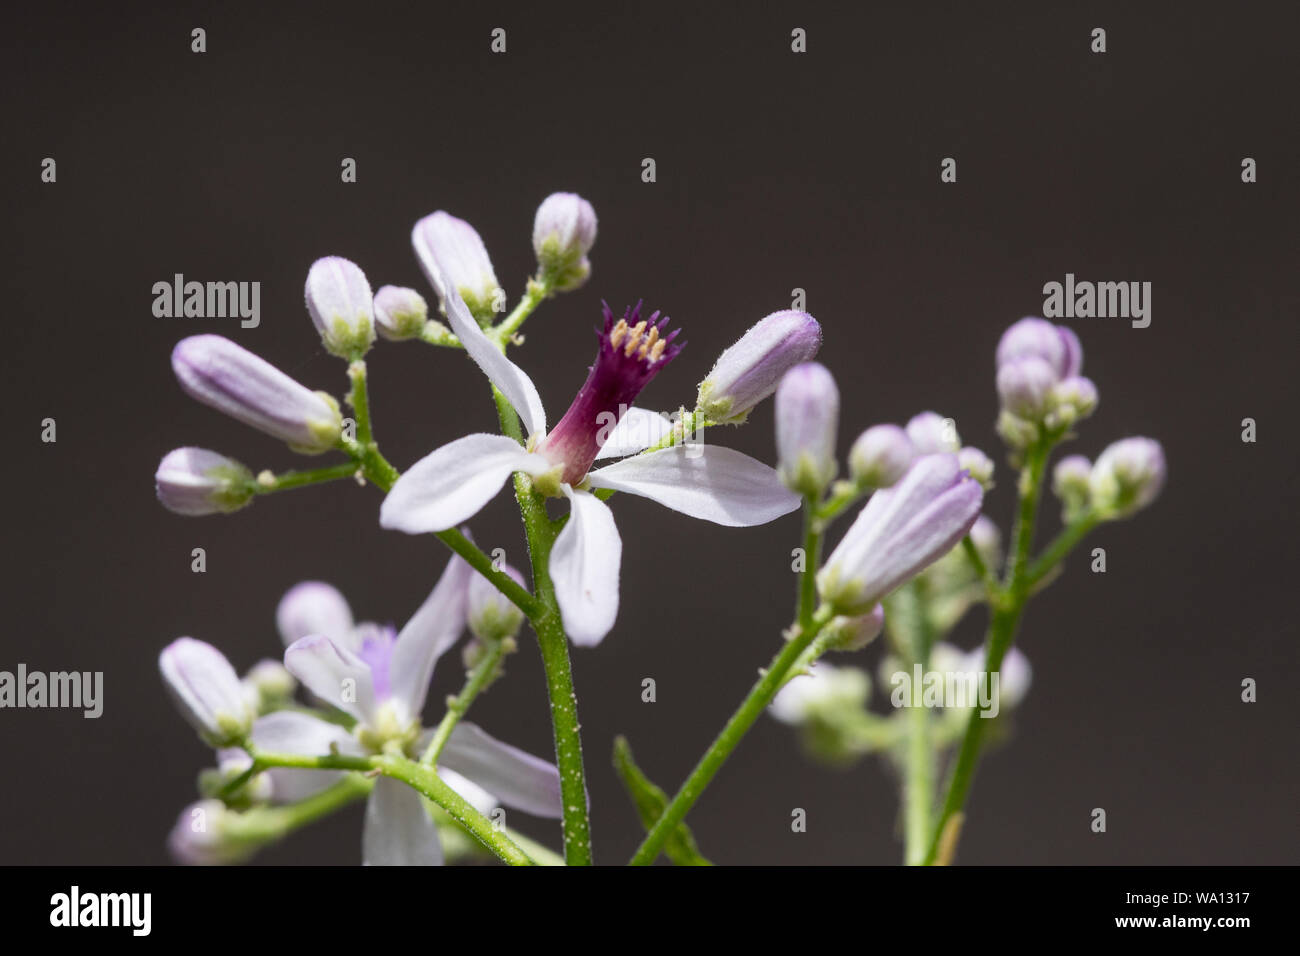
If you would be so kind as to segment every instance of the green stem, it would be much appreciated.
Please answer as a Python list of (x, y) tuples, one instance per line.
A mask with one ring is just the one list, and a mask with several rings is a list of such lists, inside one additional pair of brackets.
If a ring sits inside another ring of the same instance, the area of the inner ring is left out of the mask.
[(1029, 567), (1027, 587), (1031, 590), (1056, 567), (1081, 540), (1101, 522), (1101, 517), (1094, 512), (1088, 511), (1079, 516), (1068, 524)]
[(239, 843), (246, 844), (249, 851), (282, 838), (288, 834), (347, 805), (368, 794), (372, 788), (372, 781), (358, 774), (347, 774), (337, 783), (296, 803), (278, 806), (259, 806), (246, 811), (230, 814), (223, 823), (223, 836)]
[(784, 683), (793, 665), (834, 615), (828, 606), (824, 606), (814, 614), (809, 628), (799, 628), (772, 661), (656, 822), (631, 860), (631, 865), (648, 865), (654, 862), (665, 842), (674, 832), (721, 767)]
[(488, 332), (503, 350), (538, 305), (553, 292), (552, 284), (548, 280), (535, 278), (529, 280), (525, 293), (513, 311), (499, 324)]
[[(524, 523), (535, 595), (542, 608), (528, 615), (538, 640), (546, 677), (557, 763), (561, 778), (564, 850), (567, 865), (591, 865), (592, 854), (585, 770), (568, 643), (549, 570), (549, 556), (560, 526), (547, 515), (544, 499), (534, 491), (529, 476), (519, 471), (514, 477), (516, 499)], [(523, 443), (518, 415), (495, 385), (493, 391), (503, 433)]]
[(254, 485), (256, 494), (268, 494), (345, 478), (354, 478), (359, 470), (358, 464), (354, 461), (316, 469), (290, 471), (275, 475), (267, 471), (259, 475)]
[(831, 495), (817, 508), (816, 517), (821, 530), (825, 529), (831, 522), (864, 496), (872, 492), (873, 488), (851, 481), (838, 481), (833, 485)]
[[(923, 863), (928, 847), (932, 812), (934, 805), (934, 780), (935, 760), (931, 731), (931, 712), (926, 706), (912, 706), (907, 709), (907, 745), (905, 755), (904, 814), (905, 862), (908, 866)], [(927, 589), (923, 580), (916, 578), (899, 592), (899, 598), (912, 602), (911, 613), (905, 617), (912, 629), (908, 643), (913, 664), (920, 663), (923, 675), (928, 669), (934, 636), (930, 624)]]
[(996, 578), (990, 570), (969, 534), (962, 539), (963, 551), (976, 574), (984, 585), (987, 594), (991, 600), (998, 592), (998, 583)]
[(501, 859), (511, 865), (534, 865), (534, 861), (502, 830), (493, 824), (439, 777), (434, 769), (398, 754), (384, 754), (373, 759), (375, 767), (386, 775), (408, 784), (439, 806), (452, 818)]
[(509, 646), (513, 645), (513, 639), (509, 638), (485, 643), (483, 656), (471, 670), (463, 688), (455, 697), (449, 698), (447, 711), (421, 757), (421, 763), (430, 766), (435, 766), (442, 751), (456, 726), (463, 717), (479, 694), (498, 676), (500, 664)]
[(805, 497), (804, 504), (804, 534), (803, 538), (804, 568), (800, 575), (798, 591), (797, 618), (800, 628), (806, 631), (811, 625), (816, 603), (816, 571), (819, 566), (822, 535), (816, 516), (816, 504), (811, 498)]
[[(1007, 569), (1004, 589), (991, 602), (992, 610), (986, 644), (985, 673), (999, 672), (1003, 660), (1012, 643), (1029, 594), (1028, 556), (1032, 544), (1038, 503), (1051, 442), (1041, 437), (1027, 449), (1025, 463), (1019, 479), (1020, 505), (1014, 536), (1014, 549)], [(989, 721), (982, 717), (980, 708), (971, 708), (956, 761), (951, 772), (944, 802), (923, 862), (930, 865), (937, 859), (946, 828), (953, 817), (962, 811), (977, 769), (985, 726)]]

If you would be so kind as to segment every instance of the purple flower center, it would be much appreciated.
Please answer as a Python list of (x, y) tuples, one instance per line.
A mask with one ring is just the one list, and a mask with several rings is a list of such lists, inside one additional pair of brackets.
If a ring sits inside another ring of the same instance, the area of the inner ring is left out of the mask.
[(396, 641), (396, 631), (392, 627), (366, 622), (358, 625), (354, 637), (357, 655), (370, 667), (376, 702), (381, 703), (389, 697), (391, 692), (390, 667), (392, 656)]
[(647, 320), (640, 317), (641, 303), (626, 311), (624, 317), (616, 321), (607, 304), (603, 304), (604, 326), (597, 331), (599, 342), (598, 354), (585, 382), (563, 417), (535, 449), (562, 469), (561, 481), (575, 486), (586, 476), (601, 446), (644, 387), (680, 352), (685, 345), (673, 343), (681, 329), (663, 334), (669, 319), (656, 311)]

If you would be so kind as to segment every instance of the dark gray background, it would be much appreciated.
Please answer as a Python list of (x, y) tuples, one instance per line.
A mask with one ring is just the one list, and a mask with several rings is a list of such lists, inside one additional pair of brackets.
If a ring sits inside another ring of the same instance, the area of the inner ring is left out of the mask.
[[(516, 358), (532, 373), (555, 420), (586, 373), (601, 297), (618, 307), (641, 296), (685, 327), (690, 346), (643, 397), (654, 408), (687, 403), (718, 352), (802, 286), (827, 335), (823, 356), (843, 390), (842, 450), (862, 427), (932, 408), (957, 418), (963, 437), (1000, 460), (988, 511), (1006, 528), (1014, 489), (994, 434), (993, 346), (1009, 321), (1041, 309), (1041, 285), (1065, 276), (1154, 283), (1151, 328), (1100, 319), (1074, 321), (1103, 401), (1072, 450), (1094, 457), (1111, 439), (1146, 433), (1165, 443), (1171, 476), (1164, 496), (1140, 518), (1097, 531), (1110, 572), (1094, 576), (1081, 559), (1030, 608), (1022, 638), (1036, 675), (1013, 740), (982, 766), (959, 859), (971, 863), (1282, 863), (1296, 860), (1295, 383), (1297, 117), (1293, 6), (1098, 5), (1088, 11), (915, 9), (907, 14), (830, 5), (645, 6), (633, 12), (539, 4), (516, 8), (372, 3), (275, 9), (42, 6), (4, 25), (7, 453), (1, 668), (104, 670), (105, 715), (95, 722), (68, 711), (0, 711), (0, 863), (156, 863), (206, 753), (166, 701), (154, 660), (165, 642), (186, 633), (220, 645), (241, 669), (279, 649), (272, 616), (280, 593), (303, 577), (337, 582), (361, 617), (402, 623), (420, 603), (446, 558), (438, 542), (379, 530), (377, 492), (340, 483), (266, 500), (231, 518), (180, 519), (156, 505), (150, 478), (161, 454), (182, 443), (219, 449), (261, 469), (300, 461), (283, 447), (183, 397), (168, 368), (171, 346), (187, 333), (223, 332), (316, 388), (345, 389), (342, 364), (322, 351), (301, 303), (310, 261), (330, 253), (357, 260), (373, 282), (425, 286), (407, 239), (416, 218), (443, 207), (477, 226), (513, 299), (533, 266), (529, 239), (534, 206), (557, 188), (582, 192), (601, 216), (590, 285), (543, 307)], [(673, 790), (776, 647), (791, 605), (796, 518), (749, 530), (718, 529), (621, 495), (615, 506), (625, 543), (620, 624), (599, 649), (574, 651), (600, 862), (625, 861), (640, 832), (608, 764), (613, 735), (626, 732), (649, 775)], [(874, 760), (842, 773), (808, 763), (788, 729), (764, 718), (689, 818), (706, 854), (729, 863), (892, 862), (900, 857), (893, 784)], [(382, 343), (371, 355), (373, 407), (384, 452), (401, 468), (454, 436), (495, 426), (483, 379), (462, 354)], [(527, 638), (506, 677), (475, 707), (474, 720), (539, 754), (550, 748), (540, 661)], [(198, 280), (261, 280), (263, 323), (153, 318), (151, 285), (177, 272)], [(261, 856), (262, 861), (345, 864), (359, 860), (360, 812), (354, 809)], [(472, 523), (479, 542), (523, 556), (518, 520), (504, 494)], [(771, 407), (719, 439), (771, 460)], [(1108, 28), (1109, 53), (1089, 53), (1091, 27)], [(492, 27), (508, 28), (508, 54), (489, 54)], [(942, 157), (958, 158), (959, 183), (939, 183)], [(358, 159), (359, 183), (339, 183), (342, 157)], [(1240, 183), (1241, 157), (1258, 159), (1259, 183)], [(38, 181), (43, 156), (58, 159), (58, 184)], [(979, 640), (982, 612), (958, 631), (965, 647)], [(58, 419), (58, 444), (38, 442), (43, 417)], [(808, 29), (808, 54), (789, 52), (792, 27)], [(1259, 680), (1259, 703), (1239, 702), (1244, 676)], [(207, 574), (190, 573), (190, 548), (207, 548)], [(1110, 832), (1090, 833), (1089, 812), (1106, 807)], [(1258, 419), (1258, 444), (1239, 441), (1242, 417)], [(208, 53), (189, 52), (193, 26), (208, 29)], [(808, 810), (808, 833), (790, 833), (791, 808)], [(460, 683), (449, 657), (434, 696)], [(639, 181), (644, 156), (658, 160), (658, 183)], [(657, 679), (658, 703), (641, 703), (640, 681)]]

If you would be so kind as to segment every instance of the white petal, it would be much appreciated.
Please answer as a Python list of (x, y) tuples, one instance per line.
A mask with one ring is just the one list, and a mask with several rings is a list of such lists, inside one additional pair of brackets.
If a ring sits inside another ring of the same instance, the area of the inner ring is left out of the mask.
[(623, 414), (618, 423), (610, 432), (596, 456), (597, 460), (634, 454), (656, 444), (672, 432), (673, 422), (662, 414), (638, 407), (631, 407)]
[(363, 864), (371, 866), (437, 866), (443, 863), (442, 851), (435, 826), (418, 792), (404, 783), (381, 775), (376, 781), (367, 803), (363, 835)]
[(167, 689), (183, 715), (199, 732), (215, 740), (238, 735), (231, 732), (236, 728), (246, 729), (253, 715), (248, 706), (238, 676), (225, 656), (212, 645), (187, 637), (182, 637), (169, 644), (159, 655), (159, 669)]
[(621, 559), (621, 542), (611, 510), (596, 497), (586, 492), (575, 492), (565, 484), (563, 490), (571, 505), (571, 514), (553, 545), (549, 561), (549, 569), (566, 632), (573, 642), (581, 646), (593, 646), (599, 643), (612, 628), (617, 615), (619, 570)]
[(390, 667), (390, 695), (403, 703), (411, 717), (418, 718), (423, 708), (436, 662), (462, 634), (466, 625), (468, 582), (474, 571), (461, 557), (453, 555), (429, 596), (400, 632), (393, 649)]
[(467, 778), (456, 772), (440, 765), (437, 772), (439, 777), (460, 796), (468, 802), (481, 814), (489, 817), (502, 803), (497, 797)]
[(473, 723), (461, 722), (455, 727), (439, 759), (439, 766), (460, 774), (499, 799), (501, 803), (537, 816), (558, 819), (563, 815), (559, 772), (553, 764), (494, 738)]
[(499, 390), (504, 394), (521, 418), (529, 436), (545, 434), (546, 416), (538, 391), (526, 373), (503, 354), (501, 350), (487, 337), (472, 316), (459, 293), (454, 289), (449, 289), (445, 299), (446, 313), (453, 330), (470, 356)]
[(592, 487), (612, 489), (649, 498), (684, 514), (726, 526), (749, 526), (763, 524), (798, 508), (801, 499), (781, 483), (774, 469), (733, 449), (719, 446), (674, 446), (627, 459), (589, 473)]
[(322, 700), (363, 721), (370, 719), (376, 710), (372, 674), (368, 664), (351, 651), (322, 636), (308, 636), (297, 641), (285, 651), (284, 665), (306, 688)]
[(413, 534), (448, 530), (473, 516), (496, 494), (509, 476), (517, 470), (539, 475), (553, 467), (549, 462), (524, 450), (518, 443), (503, 435), (473, 434), (444, 445), (410, 467), (396, 482), (381, 506), (380, 526)]
[[(360, 754), (364, 751), (354, 736), (341, 726), (309, 715), (292, 711), (277, 711), (259, 718), (252, 727), (252, 739), (255, 746), (265, 752), (317, 756), (330, 755), (332, 745), (342, 754)], [(273, 768), (267, 771), (272, 782), (271, 797), (277, 803), (295, 802), (317, 793), (338, 781), (345, 771), (306, 770), (283, 768)]]

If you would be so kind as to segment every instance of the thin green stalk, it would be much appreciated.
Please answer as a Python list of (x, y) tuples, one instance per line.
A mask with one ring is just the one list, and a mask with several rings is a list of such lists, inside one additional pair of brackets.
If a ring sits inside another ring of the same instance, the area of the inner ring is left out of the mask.
[(241, 812), (231, 812), (222, 819), (222, 837), (244, 845), (248, 852), (284, 837), (289, 833), (336, 811), (368, 794), (373, 786), (372, 781), (358, 774), (347, 774), (338, 782), (298, 802), (276, 806), (260, 806)]
[[(1029, 447), (1019, 481), (1020, 505), (1014, 535), (1013, 553), (1008, 563), (1004, 588), (991, 603), (992, 610), (986, 644), (985, 673), (996, 673), (1012, 643), (1029, 594), (1028, 558), (1033, 539), (1035, 522), (1045, 468), (1051, 445), (1049, 441), (1041, 439)], [(951, 772), (944, 802), (924, 862), (931, 865), (937, 859), (949, 820), (963, 810), (977, 768), (985, 725), (990, 721), (981, 717), (979, 708), (972, 708), (956, 761)]]
[(553, 292), (552, 283), (544, 278), (540, 279), (529, 279), (525, 293), (515, 308), (503, 321), (488, 332), (503, 350), (538, 305)]
[(806, 630), (810, 627), (816, 604), (816, 571), (819, 566), (822, 534), (816, 519), (816, 504), (811, 498), (805, 497), (804, 504), (804, 534), (803, 538), (804, 568), (799, 577), (797, 617), (800, 628)]
[(998, 590), (998, 581), (988, 567), (970, 535), (968, 533), (962, 540), (963, 551), (976, 574), (984, 585), (987, 594), (991, 600)]
[(714, 741), (657, 821), (631, 860), (631, 865), (648, 865), (654, 862), (665, 842), (674, 832), (721, 767), (768, 705), (784, 683), (793, 665), (834, 615), (828, 606), (824, 606), (814, 614), (809, 628), (800, 628), (784, 645)]
[(1094, 512), (1088, 511), (1071, 521), (1045, 549), (1039, 557), (1031, 564), (1027, 575), (1028, 579), (1027, 586), (1031, 590), (1051, 572), (1085, 536), (1101, 522), (1101, 517)]
[[(912, 866), (922, 863), (928, 848), (932, 813), (934, 806), (934, 785), (935, 757), (931, 735), (931, 710), (924, 706), (909, 706), (907, 710), (907, 743), (904, 762), (904, 819), (905, 863)], [(912, 661), (921, 665), (923, 675), (928, 669), (934, 636), (930, 625), (927, 590), (923, 579), (913, 579), (898, 595), (913, 602), (912, 613), (905, 616), (913, 632), (908, 639)]]
[(375, 767), (387, 775), (408, 784), (439, 806), (452, 818), (501, 859), (511, 865), (534, 865), (534, 861), (500, 828), (484, 816), (439, 777), (434, 769), (397, 754), (384, 754), (373, 759)]
[(345, 478), (354, 478), (359, 470), (358, 464), (354, 461), (310, 470), (293, 470), (276, 475), (268, 471), (261, 473), (254, 484), (256, 494), (268, 494)]
[(480, 693), (497, 677), (503, 656), (514, 643), (511, 638), (484, 643), (482, 657), (471, 670), (461, 691), (447, 702), (447, 711), (421, 757), (421, 763), (430, 766), (436, 766), (438, 759), (452, 732)]

